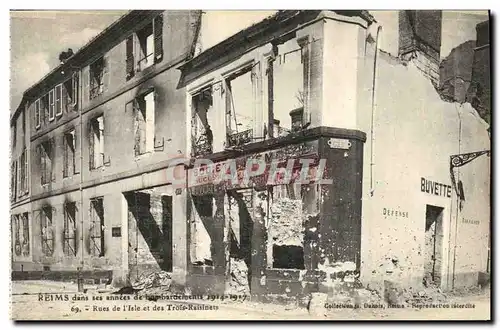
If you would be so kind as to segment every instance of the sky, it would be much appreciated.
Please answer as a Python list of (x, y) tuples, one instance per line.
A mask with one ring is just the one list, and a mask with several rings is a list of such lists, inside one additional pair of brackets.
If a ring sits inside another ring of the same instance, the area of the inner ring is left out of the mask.
[[(10, 80), (11, 92), (10, 107), (12, 111), (17, 107), (22, 97), (22, 93), (59, 64), (58, 56), (60, 52), (71, 48), (76, 51), (127, 11), (101, 11), (14, 11), (10, 13), (11, 51), (11, 75)], [(212, 46), (242, 29), (271, 15), (276, 11), (207, 11), (204, 15), (204, 26), (209, 27), (203, 36), (203, 45), (205, 49)], [(487, 19), (487, 12), (451, 12), (447, 11), (443, 13), (441, 58), (447, 56), (454, 47), (466, 41), (475, 39), (475, 25)], [(398, 24), (397, 11), (371, 11), (372, 14), (383, 27), (383, 35), (381, 48), (397, 56), (397, 32)], [(457, 29), (457, 23), (462, 27)]]

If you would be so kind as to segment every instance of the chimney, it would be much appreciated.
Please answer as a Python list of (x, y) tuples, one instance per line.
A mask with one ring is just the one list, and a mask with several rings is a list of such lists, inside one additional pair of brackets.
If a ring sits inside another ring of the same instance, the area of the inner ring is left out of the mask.
[(438, 10), (403, 10), (399, 12), (399, 44), (398, 55), (404, 61), (412, 61), (426, 76), (430, 78), (434, 85), (437, 86), (439, 82), (439, 71), (440, 59), (441, 37), (442, 12)]
[(70, 48), (67, 49), (69, 50), (61, 52), (59, 55), (59, 60), (61, 63), (62, 64), (66, 62), (67, 60), (68, 59), (74, 54), (72, 49)]

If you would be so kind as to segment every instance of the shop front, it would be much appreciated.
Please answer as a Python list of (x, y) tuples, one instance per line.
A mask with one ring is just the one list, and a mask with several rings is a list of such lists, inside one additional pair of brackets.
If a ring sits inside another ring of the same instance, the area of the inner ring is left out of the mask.
[(346, 276), (354, 276), (359, 270), (362, 161), (364, 134), (358, 131), (320, 127), (292, 134), (282, 138), (247, 145), (238, 155), (223, 153), (211, 155), (210, 165), (196, 165), (188, 171), (190, 193), (188, 198), (189, 238), (188, 285), (195, 294), (229, 294), (237, 296), (255, 295), (261, 298), (285, 299), (325, 290), (337, 280), (341, 280)]

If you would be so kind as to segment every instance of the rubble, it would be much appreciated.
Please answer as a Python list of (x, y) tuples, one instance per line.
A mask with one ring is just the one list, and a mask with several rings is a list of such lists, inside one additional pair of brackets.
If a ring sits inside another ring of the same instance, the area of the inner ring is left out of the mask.
[(289, 246), (303, 246), (304, 231), (302, 213), (302, 200), (294, 200), (287, 198), (280, 198), (274, 200), (271, 206), (271, 215), (272, 213), (271, 224), (269, 230), (269, 235), (274, 245)]
[(156, 295), (168, 292), (170, 289), (171, 281), (172, 283), (171, 277), (168, 272), (162, 271), (157, 272), (153, 272), (148, 274), (144, 273), (140, 275), (134, 283), (130, 286), (126, 286), (115, 292), (112, 294), (132, 294), (139, 293), (142, 295)]
[(248, 279), (248, 269), (246, 264), (243, 259), (231, 258), (230, 261), (230, 279), (228, 282), (226, 292), (227, 294), (244, 295), (249, 295), (250, 291)]

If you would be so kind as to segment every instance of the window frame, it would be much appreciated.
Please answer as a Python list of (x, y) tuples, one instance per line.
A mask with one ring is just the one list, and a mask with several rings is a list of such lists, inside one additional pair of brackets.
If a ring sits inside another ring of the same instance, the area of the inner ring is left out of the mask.
[[(89, 138), (89, 144), (92, 144), (89, 148), (89, 170), (97, 170), (105, 167), (105, 160), (104, 142), (105, 144), (104, 136), (105, 128), (104, 117), (104, 113), (96, 116), (89, 120), (89, 131), (90, 135)], [(99, 133), (99, 139), (96, 144), (96, 126)], [(100, 126), (99, 118), (102, 118), (102, 130)], [(100, 157), (96, 158), (96, 152), (99, 151)], [(99, 159), (99, 163), (96, 167), (96, 159)], [(97, 148), (98, 145), (98, 150), (96, 150)]]
[[(154, 88), (146, 90), (131, 101), (132, 103), (134, 114), (134, 149), (135, 157), (140, 157), (144, 155), (150, 154), (155, 151), (155, 143), (156, 129), (155, 125), (156, 105), (156, 93)], [(140, 124), (144, 125), (143, 133), (144, 135), (144, 151), (141, 147), (142, 144), (141, 137), (138, 138), (138, 132), (141, 131), (139, 126)], [(152, 95), (152, 109), (148, 110), (146, 99), (147, 95)], [(141, 123), (137, 120), (139, 113), (142, 118)], [(143, 104), (144, 109), (141, 108)], [(140, 101), (142, 98), (142, 104)]]
[[(76, 137), (76, 128), (72, 128), (65, 131), (63, 135), (63, 178), (69, 178), (76, 174), (75, 168), (76, 166), (76, 145), (75, 141)], [(70, 160), (72, 163), (72, 170), (70, 174), (69, 168), (69, 164)], [(72, 136), (71, 145), (68, 142), (68, 138), (70, 135)], [(72, 153), (72, 157), (69, 157), (68, 149), (71, 149)]]
[[(40, 221), (42, 253), (44, 256), (49, 257), (53, 256), (54, 252), (54, 236), (52, 231), (53, 229), (53, 209), (49, 206), (47, 207), (43, 207), (40, 211)], [(50, 210), (50, 218), (48, 215), (48, 210)], [(49, 230), (51, 233), (50, 238), (48, 234)], [(46, 253), (49, 249), (51, 253)], [(45, 233), (44, 229), (45, 227)], [(50, 241), (50, 246), (49, 244)]]
[[(89, 81), (88, 82), (88, 89), (89, 101), (93, 100), (104, 93), (105, 85), (104, 79), (106, 72), (106, 57), (104, 53), (102, 56), (100, 56), (91, 63), (89, 64), (88, 77)], [(97, 64), (98, 61), (102, 61), (102, 65), (100, 73), (99, 72), (100, 78), (97, 84), (96, 80), (95, 77), (96, 77), (95, 70), (98, 67)]]
[[(104, 207), (103, 199), (102, 195), (101, 197), (95, 197), (90, 199), (90, 208), (89, 231), (89, 240), (90, 238), (89, 254), (93, 257), (105, 257), (105, 230)], [(102, 217), (100, 216), (98, 211), (95, 206), (95, 202), (99, 205), (102, 212)], [(97, 246), (95, 239), (99, 239), (99, 246)], [(96, 222), (98, 222), (99, 227), (96, 231)], [(97, 255), (96, 251), (100, 252)]]
[[(77, 211), (76, 202), (64, 202), (64, 212), (63, 235), (63, 252), (65, 256), (77, 256), (77, 235), (76, 237), (77, 227), (76, 223)], [(72, 227), (71, 225), (72, 232), (72, 236), (69, 236), (69, 230), (68, 232), (69, 226), (70, 218), (72, 218)], [(70, 204), (73, 214), (69, 214), (69, 208)]]

